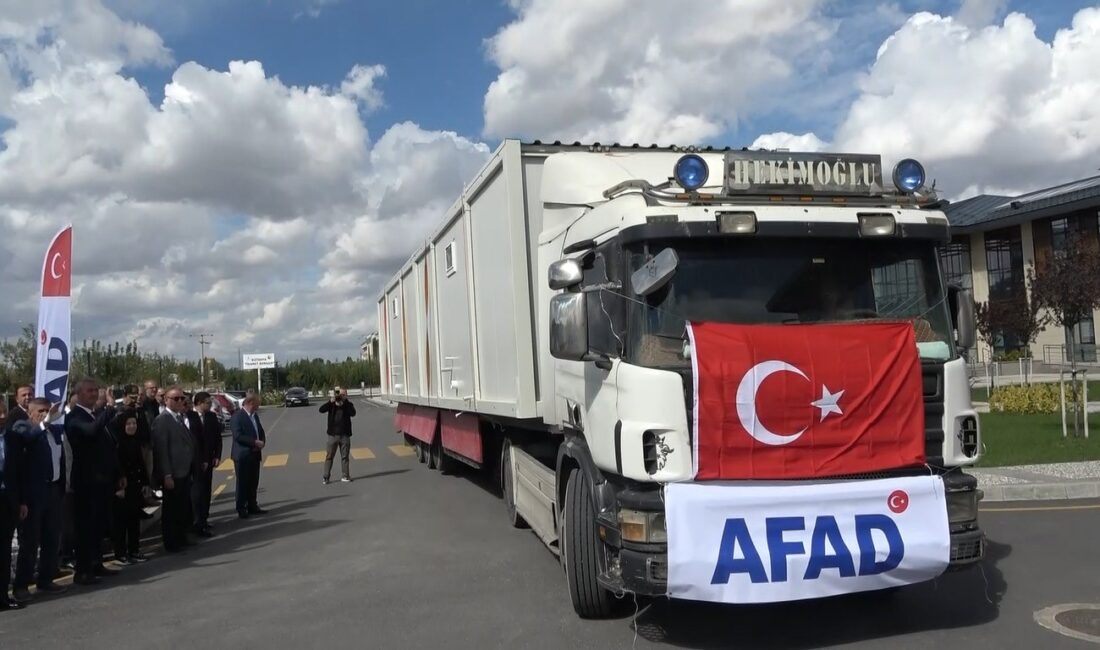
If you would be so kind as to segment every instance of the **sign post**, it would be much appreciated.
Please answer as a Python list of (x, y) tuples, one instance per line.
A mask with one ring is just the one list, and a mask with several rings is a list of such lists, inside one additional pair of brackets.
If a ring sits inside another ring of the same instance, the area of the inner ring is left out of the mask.
[(257, 354), (246, 354), (242, 355), (242, 370), (249, 370), (255, 369), (257, 372), (257, 392), (262, 396), (262, 369), (275, 368), (275, 355), (272, 353), (259, 353)]

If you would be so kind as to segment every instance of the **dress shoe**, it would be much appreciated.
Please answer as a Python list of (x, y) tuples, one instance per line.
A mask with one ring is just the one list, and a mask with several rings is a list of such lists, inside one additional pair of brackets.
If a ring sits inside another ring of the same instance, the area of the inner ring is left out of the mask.
[(120, 571), (116, 569), (110, 568), (103, 565), (99, 565), (93, 569), (94, 575), (98, 577), (113, 577), (120, 573)]
[(249, 512), (247, 511), (238, 511), (238, 517), (241, 519), (247, 519), (251, 516)]
[(115, 561), (120, 564), (124, 566), (128, 566), (132, 564), (128, 556), (124, 555), (115, 555)]
[(268, 513), (268, 511), (258, 507), (254, 508), (251, 508), (248, 510), (249, 514), (256, 515), (263, 515)]
[(138, 552), (139, 553), (133, 553), (128, 556), (129, 560), (133, 563), (143, 563), (148, 561), (148, 557), (142, 553)]
[(30, 602), (33, 600), (33, 596), (26, 587), (13, 588), (12, 599), (20, 604), (25, 604)]
[(53, 583), (42, 584), (37, 586), (37, 590), (39, 593), (52, 594), (57, 595), (62, 594), (68, 591), (67, 587)]
[(206, 538), (210, 538), (214, 537), (214, 533), (208, 529), (202, 529), (196, 532), (197, 537)]
[(94, 575), (88, 574), (79, 574), (74, 579), (74, 583), (76, 584), (89, 586), (101, 584), (102, 580)]
[(19, 610), (24, 608), (24, 606), (16, 601), (10, 599), (6, 597), (2, 597), (4, 598), (0, 598), (0, 611), (11, 610)]

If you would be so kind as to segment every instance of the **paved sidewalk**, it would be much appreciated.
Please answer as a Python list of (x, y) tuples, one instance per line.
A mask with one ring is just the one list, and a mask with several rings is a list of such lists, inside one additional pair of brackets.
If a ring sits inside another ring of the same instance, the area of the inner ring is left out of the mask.
[(985, 492), (984, 502), (1009, 501), (1071, 499), (1100, 497), (1100, 461), (1086, 461), (1084, 462), (1060, 463), (988, 468), (970, 468), (965, 471), (978, 477), (979, 487)]

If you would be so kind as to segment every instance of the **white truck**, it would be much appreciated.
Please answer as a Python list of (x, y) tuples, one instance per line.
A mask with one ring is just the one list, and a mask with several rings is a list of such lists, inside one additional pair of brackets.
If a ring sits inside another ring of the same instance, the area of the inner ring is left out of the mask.
[[(525, 143), (505, 141), (441, 219), (442, 223), (388, 283), (378, 301), (382, 394), (397, 405), (395, 427), (429, 467), (444, 469), (458, 462), (490, 472), (500, 486), (508, 519), (517, 527), (528, 526), (561, 558), (573, 606), (581, 617), (603, 617), (615, 611), (615, 595), (677, 596), (670, 586), (665, 494), (670, 486), (695, 483), (693, 372), (685, 322), (772, 323), (905, 319), (921, 322), (920, 368), (926, 463), (863, 476), (836, 477), (826, 483), (851, 486), (888, 477), (935, 476), (951, 568), (970, 565), (982, 559), (985, 542), (977, 521), (977, 481), (960, 470), (980, 458), (980, 434), (961, 351), (974, 344), (973, 304), (969, 292), (943, 285), (936, 247), (949, 240), (949, 225), (919, 163), (907, 159), (894, 168), (894, 188), (885, 187), (879, 156), (761, 151)], [(860, 304), (844, 312), (823, 312), (818, 280), (833, 275), (857, 279), (862, 290), (843, 297)], [(771, 550), (771, 562), (795, 559), (811, 542)], [(758, 482), (725, 481), (711, 484), (736, 501), (740, 486)], [(808, 597), (786, 590), (772, 600)], [(828, 538), (838, 548), (843, 536)]]

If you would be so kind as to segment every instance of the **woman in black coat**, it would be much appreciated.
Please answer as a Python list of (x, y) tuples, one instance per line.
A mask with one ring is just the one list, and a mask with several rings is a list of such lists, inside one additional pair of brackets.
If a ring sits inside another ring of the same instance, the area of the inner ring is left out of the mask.
[(126, 481), (126, 487), (114, 495), (114, 519), (113, 536), (115, 559), (122, 564), (130, 564), (146, 561), (146, 557), (140, 552), (140, 522), (142, 518), (144, 501), (143, 491), (148, 485), (148, 475), (145, 465), (138, 423), (138, 412), (132, 408), (121, 412), (115, 419), (113, 428), (117, 437), (120, 470)]

